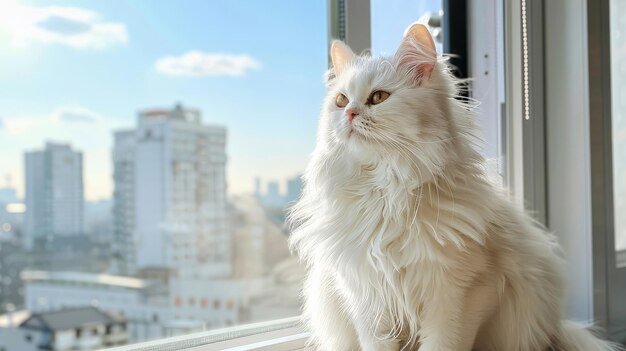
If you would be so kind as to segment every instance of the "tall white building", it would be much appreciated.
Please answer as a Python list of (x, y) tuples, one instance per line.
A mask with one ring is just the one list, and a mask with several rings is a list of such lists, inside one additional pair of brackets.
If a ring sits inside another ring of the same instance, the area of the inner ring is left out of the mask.
[(82, 153), (75, 151), (67, 144), (62, 144), (47, 142), (44, 150), (25, 153), (25, 202), (26, 208), (24, 228), (24, 244), (27, 249), (31, 249), (36, 246), (49, 244), (58, 238), (84, 235), (84, 220), (83, 209), (84, 205), (83, 186), (83, 164)]
[(118, 235), (125, 237), (119, 240), (132, 249), (133, 253), (125, 253), (129, 260), (134, 260), (135, 269), (158, 268), (173, 268), (179, 277), (200, 278), (224, 277), (231, 273), (231, 238), (227, 224), (226, 211), (225, 149), (226, 139), (226, 128), (202, 124), (200, 112), (177, 105), (172, 109), (153, 109), (141, 111), (138, 116), (138, 125), (136, 130), (116, 133), (114, 153), (115, 181), (115, 220)]

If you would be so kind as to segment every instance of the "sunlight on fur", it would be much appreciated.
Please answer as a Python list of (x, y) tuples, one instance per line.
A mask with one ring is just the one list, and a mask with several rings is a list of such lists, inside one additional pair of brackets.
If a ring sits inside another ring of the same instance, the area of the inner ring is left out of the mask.
[(312, 334), (311, 347), (331, 351), (350, 350), (378, 351), (395, 350), (446, 351), (450, 350), (513, 351), (573, 350), (578, 351), (615, 350), (615, 346), (597, 338), (585, 329), (564, 319), (564, 279), (556, 239), (512, 202), (506, 192), (487, 179), (484, 158), (476, 151), (478, 143), (470, 107), (458, 99), (459, 84), (444, 57), (438, 56), (427, 28), (416, 23), (407, 30), (401, 45), (393, 57), (356, 56), (344, 43), (334, 42), (331, 49), (333, 67), (327, 75), (327, 94), (321, 114), (316, 148), (305, 173), (303, 194), (289, 216), (293, 231), (289, 244), (308, 268), (304, 291), (304, 315)]

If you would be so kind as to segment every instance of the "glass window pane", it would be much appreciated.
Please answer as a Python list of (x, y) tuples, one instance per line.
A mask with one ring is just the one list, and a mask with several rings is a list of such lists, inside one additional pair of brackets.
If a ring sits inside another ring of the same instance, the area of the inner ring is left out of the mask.
[(373, 53), (389, 55), (394, 53), (401, 41), (404, 32), (410, 24), (419, 21), (426, 24), (430, 18), (433, 18), (431, 29), (436, 36), (436, 44), (438, 52), (441, 52), (442, 46), (442, 36), (440, 23), (442, 4), (442, 0), (395, 0), (391, 1), (379, 0), (371, 0), (371, 22), (372, 28), (371, 33)]
[(299, 315), (298, 278), (302, 275), (288, 250), (285, 211), (300, 194), (300, 176), (314, 147), (319, 107), (325, 92), (323, 74), (327, 69), (326, 1), (254, 0), (92, 2), (88, 0), (23, 2), (3, 0), (0, 13), (0, 161), (0, 312), (72, 313), (69, 307), (92, 309), (121, 318), (119, 323), (73, 333), (81, 338), (96, 333), (117, 333), (114, 345), (240, 324)]

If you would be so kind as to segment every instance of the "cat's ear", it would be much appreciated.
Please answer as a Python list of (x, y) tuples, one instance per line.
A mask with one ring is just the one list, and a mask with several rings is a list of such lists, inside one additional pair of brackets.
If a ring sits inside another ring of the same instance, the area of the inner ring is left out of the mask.
[(330, 51), (331, 59), (334, 69), (335, 76), (338, 76), (345, 68), (348, 63), (353, 59), (355, 55), (352, 51), (346, 44), (339, 40), (334, 40), (331, 45)]
[(418, 83), (430, 79), (433, 70), (437, 60), (435, 44), (429, 31), (423, 24), (412, 24), (405, 32), (403, 40), (395, 55), (396, 65), (404, 68), (415, 78)]

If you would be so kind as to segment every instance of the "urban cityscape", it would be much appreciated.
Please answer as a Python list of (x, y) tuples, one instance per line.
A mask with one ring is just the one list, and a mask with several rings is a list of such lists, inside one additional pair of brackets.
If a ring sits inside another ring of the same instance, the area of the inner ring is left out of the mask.
[(255, 179), (253, 195), (229, 195), (226, 174), (228, 132), (225, 127), (203, 123), (201, 111), (177, 104), (170, 108), (152, 108), (139, 111), (135, 128), (114, 130), (111, 157), (114, 188), (112, 198), (98, 201), (86, 201), (84, 195), (83, 156), (79, 145), (47, 141), (37, 150), (24, 150), (24, 199), (18, 198), (8, 175), (0, 189), (0, 350), (30, 350), (45, 344), (52, 349), (92, 349), (125, 344), (245, 323), (292, 316), (299, 314), (298, 293), (302, 272), (290, 254), (287, 244), (288, 233), (284, 223), (286, 210), (298, 198), (302, 184), (298, 174), (284, 183), (285, 193), (278, 181)]

